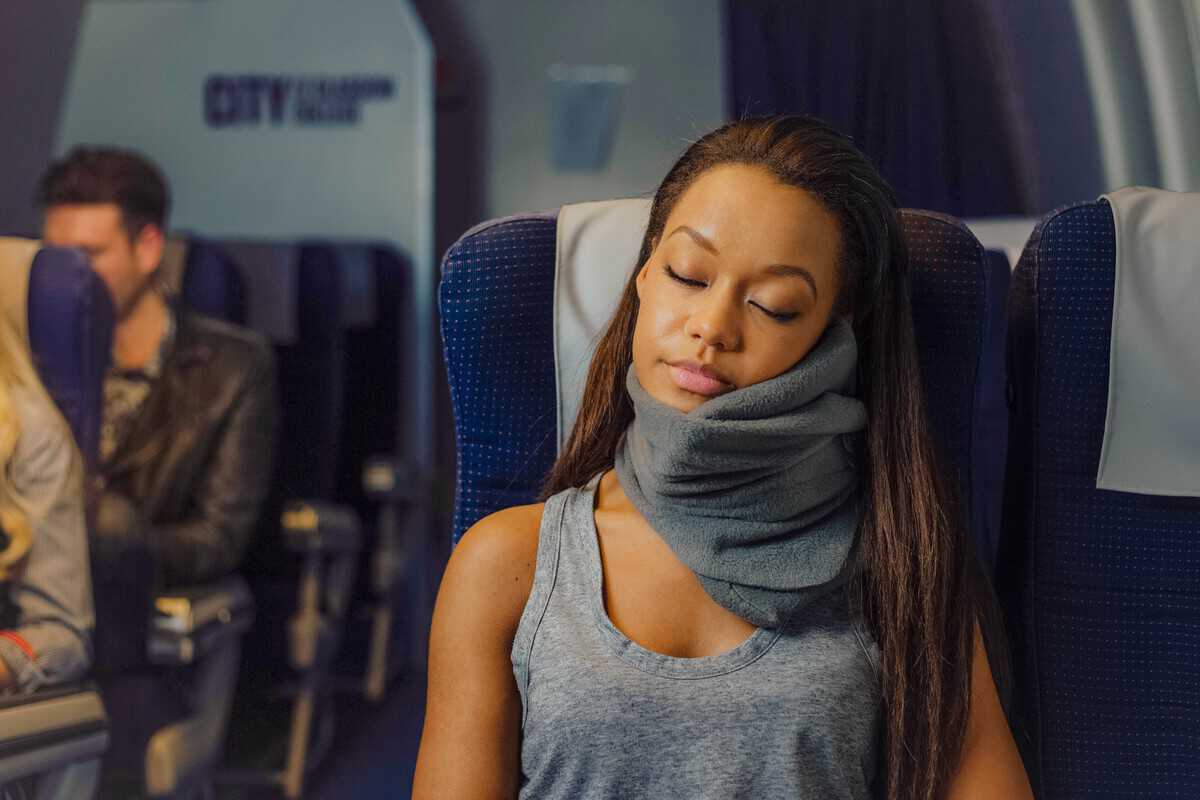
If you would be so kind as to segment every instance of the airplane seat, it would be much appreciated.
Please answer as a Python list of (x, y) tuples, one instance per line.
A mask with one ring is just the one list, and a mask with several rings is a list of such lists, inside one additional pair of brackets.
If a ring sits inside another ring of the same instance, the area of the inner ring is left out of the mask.
[[(532, 502), (573, 422), (593, 346), (611, 314), (636, 258), (650, 208), (646, 200), (624, 200), (564, 206), (559, 212), (521, 215), (483, 223), (467, 232), (445, 254), (439, 293), (443, 342), (455, 417), (458, 457), (453, 542), (477, 520), (504, 507)], [(904, 210), (902, 220), (910, 251), (915, 323), (921, 370), (935, 435), (959, 480), (980, 552), (998, 521), (988, 518), (979, 488), (1002, 479), (1003, 460), (981, 450), (978, 432), (988, 414), (1003, 416), (1003, 386), (1003, 338), (995, 329), (996, 308), (1003, 308), (1007, 277), (960, 221), (932, 212)]]
[[(321, 758), (321, 746), (314, 746), (314, 731), (323, 719), (321, 704), (326, 697), (330, 667), (339, 647), (359, 546), (360, 525), (355, 512), (334, 502), (345, 355), (339, 314), (342, 280), (335, 250), (324, 244), (222, 243), (222, 249), (239, 262), (229, 274), (243, 287), (221, 296), (246, 298), (247, 324), (272, 339), (275, 354), (281, 417), (271, 485), (253, 545), (248, 550), (242, 569), (258, 607), (253, 629), (247, 638), (233, 715), (238, 724), (237, 749), (262, 747), (260, 734), (270, 737), (276, 731), (262, 732), (256, 726), (264, 701), (283, 700), (288, 708), (287, 739), (280, 769), (239, 762), (221, 770), (217, 781), (224, 784), (277, 786), (289, 799), (300, 796), (306, 775)], [(256, 316), (253, 293), (265, 286), (288, 287), (268, 305), (286, 307), (270, 311), (270, 317)], [(191, 271), (226, 267), (213, 260), (189, 262), (180, 286), (203, 286), (217, 283), (201, 276), (191, 278)], [(208, 314), (232, 320), (229, 306), (213, 305)], [(195, 294), (181, 296), (186, 307)], [(278, 272), (255, 276), (250, 270)]]
[[(108, 360), (113, 314), (106, 290), (78, 251), (40, 247), (36, 241), (0, 237), (1, 324), (8, 325), (19, 339), (30, 344), (32, 360), (42, 381), (86, 455), (99, 439), (100, 379)], [(8, 788), (20, 793), (34, 781), (38, 798), (61, 800), (94, 797), (99, 780), (101, 761), (109, 742), (109, 721), (101, 695), (89, 681), (80, 685), (51, 687), (25, 695), (11, 695), (0, 698), (0, 795)]]
[(368, 700), (378, 703), (403, 664), (400, 651), (405, 618), (400, 608), (411, 543), (404, 534), (406, 511), (428, 493), (414, 483), (415, 471), (399, 453), (401, 421), (406, 418), (407, 392), (419, 390), (405, 374), (409, 366), (403, 345), (402, 315), (410, 290), (410, 264), (402, 254), (384, 244), (344, 244), (337, 249), (348, 291), (343, 307), (346, 368), (336, 496), (370, 522), (366, 526), (350, 613), (354, 626), (349, 626), (339, 668), (348, 690), (361, 693)]
[[(1159, 472), (1175, 446), (1192, 449), (1182, 457), (1197, 458), (1197, 395), (1174, 399), (1178, 408), (1191, 408), (1191, 425), (1165, 425), (1152, 451), (1103, 454), (1125, 435), (1120, 424), (1132, 423), (1138, 441), (1162, 424), (1156, 405), (1167, 397), (1169, 383), (1137, 376), (1171, 354), (1192, 366), (1169, 377), (1194, 380), (1200, 373), (1200, 341), (1196, 336), (1200, 291), (1195, 229), (1200, 196), (1163, 192), (1157, 197), (1191, 202), (1191, 219), (1165, 211), (1154, 220), (1160, 231), (1183, 229), (1190, 256), (1163, 264), (1152, 258), (1118, 264), (1119, 256), (1140, 232), (1118, 228), (1108, 199), (1059, 208), (1040, 221), (1014, 272), (1009, 314), (1010, 441), (998, 583), (1013, 645), (1022, 753), (1038, 798), (1200, 797), (1200, 504), (1200, 469), (1167, 469), (1165, 483), (1190, 481), (1192, 486), (1140, 486), (1107, 478), (1109, 468), (1129, 470), (1137, 482)], [(1120, 276), (1135, 281), (1166, 269), (1186, 319), (1176, 321), (1158, 313), (1151, 294), (1117, 292)], [(1150, 338), (1136, 334), (1137, 305), (1149, 310)], [(1129, 343), (1140, 351), (1132, 363), (1124, 358)], [(1130, 417), (1117, 416), (1125, 406), (1136, 412)]]

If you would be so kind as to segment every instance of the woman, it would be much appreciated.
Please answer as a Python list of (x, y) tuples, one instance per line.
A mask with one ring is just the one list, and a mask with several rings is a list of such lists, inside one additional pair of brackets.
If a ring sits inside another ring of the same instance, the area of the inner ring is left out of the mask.
[(593, 359), (577, 423), (544, 488), (544, 503), (501, 511), (477, 523), (458, 545), (443, 578), (431, 633), (428, 704), (415, 784), (417, 798), (765, 797), (1018, 798), (1033, 796), (1000, 706), (980, 633), (988, 593), (971, 576), (969, 546), (927, 428), (913, 333), (906, 258), (894, 196), (866, 158), (846, 138), (810, 117), (791, 116), (733, 122), (695, 142), (671, 169), (655, 196), (638, 264)]
[(0, 545), (8, 544), (0, 560), (0, 588), (3, 611), (0, 620), (0, 692), (27, 691), (80, 679), (91, 664), (91, 635), (94, 622), (83, 500), (81, 460), (66, 426), (43, 389), (11, 326), (0, 323), (0, 464), (4, 474), (0, 484)]

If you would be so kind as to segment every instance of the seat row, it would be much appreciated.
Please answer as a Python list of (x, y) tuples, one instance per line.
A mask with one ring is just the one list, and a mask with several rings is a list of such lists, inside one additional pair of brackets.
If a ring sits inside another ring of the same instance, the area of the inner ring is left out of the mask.
[[(195, 237), (170, 243), (160, 275), (165, 287), (186, 308), (261, 331), (274, 344), (282, 418), (271, 490), (258, 535), (239, 576), (158, 596), (148, 608), (132, 608), (119, 582), (142, 579), (132, 566), (93, 563), (97, 610), (95, 684), (6, 700), (0, 716), (0, 784), (68, 764), (62, 797), (87, 796), (103, 756), (108, 777), (126, 775), (132, 791), (152, 797), (189, 797), (220, 782), (275, 785), (288, 797), (300, 796), (304, 781), (330, 740), (329, 696), (333, 691), (351, 691), (377, 702), (409, 658), (404, 588), (410, 541), (404, 534), (407, 513), (423, 496), (418, 482), (403, 467), (398, 436), (405, 365), (400, 347), (399, 312), (409, 282), (404, 258), (382, 245), (213, 243)], [(89, 469), (97, 465), (103, 380), (109, 359), (114, 314), (106, 290), (80, 253), (8, 238), (0, 243), (10, 301), (4, 309), (25, 332), (40, 378), (65, 417)], [(287, 721), (282, 760), (272, 767), (256, 762), (218, 769), (229, 718), (254, 721), (270, 701), (281, 701)], [(185, 674), (193, 687), (189, 707), (168, 713), (155, 704), (154, 682)], [(131, 661), (114, 639), (138, 636), (143, 657)]]

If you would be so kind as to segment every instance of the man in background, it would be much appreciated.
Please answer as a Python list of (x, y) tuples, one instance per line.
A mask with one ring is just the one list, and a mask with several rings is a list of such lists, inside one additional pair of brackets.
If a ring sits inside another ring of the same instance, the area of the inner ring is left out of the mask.
[(77, 148), (51, 166), (41, 181), (39, 199), (44, 210), (43, 237), (46, 244), (81, 248), (109, 289), (116, 314), (111, 366), (105, 378), (100, 467), (92, 485), (99, 493), (98, 538), (126, 535), (143, 523), (139, 536), (152, 556), (159, 589), (211, 581), (237, 568), (245, 553), (268, 488), (278, 418), (272, 351), (264, 338), (249, 331), (186, 311), (166, 295), (156, 276), (164, 251), (169, 195), (166, 182), (155, 165), (136, 153), (112, 148)]

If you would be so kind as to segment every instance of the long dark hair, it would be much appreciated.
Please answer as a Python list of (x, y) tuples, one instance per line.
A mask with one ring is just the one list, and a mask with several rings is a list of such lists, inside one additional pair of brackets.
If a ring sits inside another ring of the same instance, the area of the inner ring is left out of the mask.
[[(859, 386), (868, 414), (862, 478), (866, 503), (859, 530), (857, 586), (866, 623), (880, 645), (884, 717), (883, 778), (889, 800), (930, 799), (943, 795), (959, 763), (969, 709), (974, 633), (979, 601), (971, 575), (973, 565), (955, 493), (944, 475), (926, 417), (912, 318), (907, 257), (895, 195), (871, 163), (848, 138), (816, 119), (797, 114), (732, 122), (695, 141), (671, 168), (655, 195), (638, 262), (639, 269), (649, 259), (681, 194), (704, 172), (720, 164), (744, 164), (766, 169), (780, 182), (808, 191), (838, 219), (841, 235), (838, 313), (852, 313), (859, 349)], [(624, 384), (639, 307), (633, 272), (591, 363), (582, 404), (572, 434), (543, 486), (543, 498), (586, 481), (612, 466), (620, 437), (634, 418)]]

